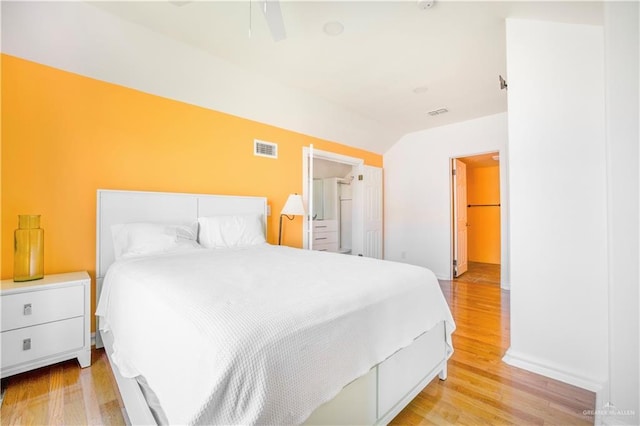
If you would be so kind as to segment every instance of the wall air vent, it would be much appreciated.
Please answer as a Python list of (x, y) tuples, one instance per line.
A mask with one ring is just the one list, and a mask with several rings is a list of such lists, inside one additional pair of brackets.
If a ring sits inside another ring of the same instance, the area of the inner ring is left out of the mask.
[(272, 158), (276, 159), (278, 157), (277, 153), (278, 149), (277, 148), (277, 144), (256, 139), (254, 139), (254, 155), (257, 156)]

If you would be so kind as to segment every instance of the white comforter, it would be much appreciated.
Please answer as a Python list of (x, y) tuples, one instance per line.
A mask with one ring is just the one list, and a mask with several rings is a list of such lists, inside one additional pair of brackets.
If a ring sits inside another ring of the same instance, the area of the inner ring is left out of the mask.
[(455, 325), (434, 274), (425, 268), (354, 256), (308, 251), (264, 244), (245, 249), (208, 249), (118, 261), (107, 272), (97, 312), (103, 330), (114, 332), (115, 363), (126, 378), (143, 375), (156, 394), (170, 424), (300, 424), (321, 404), (331, 399), (346, 385), (441, 321), (446, 321), (448, 344)]

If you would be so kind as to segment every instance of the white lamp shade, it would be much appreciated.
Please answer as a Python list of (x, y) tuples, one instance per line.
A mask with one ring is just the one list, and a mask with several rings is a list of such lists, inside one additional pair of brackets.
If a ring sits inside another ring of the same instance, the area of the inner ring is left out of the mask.
[(293, 216), (298, 215), (305, 215), (305, 211), (303, 203), (302, 196), (297, 194), (290, 194), (280, 214)]

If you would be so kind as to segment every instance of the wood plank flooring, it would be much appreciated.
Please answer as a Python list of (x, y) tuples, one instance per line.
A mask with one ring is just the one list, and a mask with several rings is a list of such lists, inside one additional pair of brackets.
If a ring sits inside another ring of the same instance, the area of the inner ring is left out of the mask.
[[(440, 285), (452, 311), (457, 327), (453, 335), (454, 353), (448, 364), (448, 378), (444, 381), (434, 379), (390, 424), (399, 425), (462, 424), (471, 425), (487, 424), (496, 425), (584, 425), (593, 424), (594, 418), (582, 412), (592, 412), (595, 408), (595, 393), (510, 366), (500, 360), (509, 346), (509, 292), (501, 289), (493, 276), (485, 282), (470, 278), (474, 276), (472, 267), (466, 281), (463, 275), (455, 281), (441, 281)], [(478, 274), (485, 274), (485, 269)]]
[(76, 360), (71, 360), (3, 379), (3, 386), (6, 390), (0, 411), (0, 421), (2, 425), (125, 425), (122, 409), (123, 405), (105, 352), (94, 348), (92, 352), (92, 366), (81, 370)]
[(460, 282), (480, 283), (489, 284), (495, 284), (500, 285), (500, 264), (492, 264), (468, 261), (468, 271), (457, 277), (453, 281)]
[[(455, 352), (449, 362), (447, 381), (434, 380), (393, 420), (392, 425), (466, 424), (471, 425), (487, 424), (546, 425), (593, 424), (593, 417), (583, 415), (583, 410), (594, 410), (596, 396), (590, 392), (507, 365), (500, 360), (509, 345), (509, 293), (495, 284), (495, 275), (485, 281), (472, 279), (471, 273), (466, 280), (441, 281), (441, 287), (456, 320), (457, 329), (453, 336)], [(92, 367), (81, 370), (75, 360), (65, 362), (8, 378), (2, 381), (6, 390), (0, 413), (1, 425), (124, 425), (121, 400), (104, 351), (92, 349)]]

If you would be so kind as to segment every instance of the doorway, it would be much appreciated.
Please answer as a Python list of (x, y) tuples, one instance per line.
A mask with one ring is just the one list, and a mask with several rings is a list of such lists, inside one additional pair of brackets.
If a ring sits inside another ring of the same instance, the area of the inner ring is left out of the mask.
[(353, 198), (352, 183), (354, 179), (353, 166), (347, 164), (320, 158), (313, 158), (313, 199), (311, 217), (314, 229), (314, 240), (313, 249), (323, 251), (337, 252), (350, 255), (352, 248), (352, 206)]
[(452, 177), (452, 248), (452, 277), (456, 280), (472, 282), (494, 282), (500, 285), (501, 251), (501, 212), (500, 161), (498, 152), (487, 153), (455, 158), (451, 159)]
[[(363, 159), (351, 157), (326, 151), (316, 150), (311, 146), (303, 148), (303, 198), (308, 210), (304, 218), (303, 247), (308, 249), (325, 248), (330, 239), (337, 240), (337, 245), (332, 243), (330, 251), (336, 251), (354, 255), (379, 258), (383, 257), (382, 237), (383, 191), (382, 168), (366, 165)], [(318, 180), (322, 180), (323, 194), (324, 190), (325, 176), (315, 170), (314, 166), (331, 170), (338, 170), (338, 176), (330, 176), (328, 181), (330, 198), (326, 204), (314, 190), (321, 186)], [(315, 231), (328, 233), (330, 227), (338, 224), (317, 222), (324, 219), (328, 204), (332, 220), (341, 220), (340, 226), (344, 228), (340, 235), (321, 235), (324, 239), (318, 242), (314, 237)], [(323, 219), (319, 218), (319, 210), (313, 205), (322, 203)], [(325, 226), (318, 229), (315, 225)], [(331, 192), (339, 194), (334, 196)]]
[[(360, 252), (361, 248), (358, 244), (361, 227), (361, 221), (357, 213), (361, 202), (354, 180), (361, 170), (365, 161), (361, 159), (315, 149), (311, 146), (303, 148), (303, 199), (309, 211), (304, 220), (303, 247), (309, 249), (317, 249), (355, 254)], [(319, 240), (313, 236), (316, 230), (323, 232), (332, 232), (331, 238)], [(344, 223), (348, 228), (340, 232), (338, 218), (342, 218)], [(351, 200), (343, 206), (340, 200), (341, 195)], [(347, 242), (344, 238), (346, 234), (351, 234), (351, 241)], [(350, 221), (346, 216), (350, 212)], [(349, 184), (346, 189), (343, 184)]]

